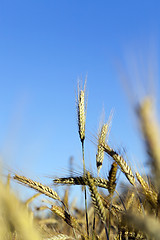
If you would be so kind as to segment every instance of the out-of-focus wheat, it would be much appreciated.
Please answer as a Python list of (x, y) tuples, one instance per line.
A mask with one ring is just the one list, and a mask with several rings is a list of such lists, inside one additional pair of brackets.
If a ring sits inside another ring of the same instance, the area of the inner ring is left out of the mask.
[(160, 224), (159, 220), (152, 216), (146, 215), (148, 216), (142, 216), (138, 215), (135, 213), (126, 213), (124, 216), (124, 220), (126, 225), (130, 228), (130, 226), (134, 225), (134, 228), (144, 233), (146, 235), (142, 237), (144, 238), (142, 239), (152, 239), (159, 240), (160, 238), (160, 230), (159, 226)]
[(12, 237), (16, 232), (17, 238), (17, 239), (24, 240), (40, 240), (41, 238), (38, 232), (34, 226), (33, 218), (31, 212), (30, 214), (26, 206), (19, 201), (14, 194), (10, 192), (8, 188), (0, 182), (0, 240), (8, 240), (13, 239)]
[(150, 201), (152, 205), (156, 206), (157, 205), (158, 195), (153, 189), (149, 187), (149, 186), (137, 171), (136, 175), (137, 179), (141, 185), (142, 188), (144, 193), (149, 201)]
[(146, 143), (147, 151), (150, 157), (150, 163), (152, 170), (152, 172), (155, 178), (156, 183), (160, 192), (160, 128), (157, 119), (155, 109), (155, 107), (151, 98), (152, 97), (145, 97), (142, 101), (137, 110), (141, 125), (144, 138)]

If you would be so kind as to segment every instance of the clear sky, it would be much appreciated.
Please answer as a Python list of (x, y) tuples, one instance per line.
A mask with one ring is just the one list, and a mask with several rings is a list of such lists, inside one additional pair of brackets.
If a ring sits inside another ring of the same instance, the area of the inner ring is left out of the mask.
[[(142, 146), (129, 104), (120, 79), (119, 65), (124, 74), (128, 74), (134, 83), (135, 90), (140, 91), (136, 81), (137, 73), (143, 78), (143, 85), (147, 86), (149, 66), (153, 67), (153, 71), (159, 63), (156, 59), (159, 54), (158, 44), (160, 40), (160, 2), (143, 0), (118, 1), (68, 0), (40, 0), (14, 0), (0, 0), (0, 114), (0, 154), (5, 164), (13, 170), (30, 177), (36, 176), (40, 178), (49, 175), (57, 175), (64, 176), (69, 168), (69, 157), (74, 156), (74, 164), (81, 166), (81, 147), (78, 134), (75, 98), (78, 76), (84, 80), (88, 74), (87, 84), (88, 104), (86, 127), (86, 159), (87, 165), (95, 169), (95, 160), (96, 148), (89, 140), (97, 131), (102, 110), (105, 109), (105, 116), (107, 120), (111, 110), (114, 109), (114, 113), (110, 138), (114, 148), (125, 148), (131, 158), (140, 162), (143, 158)], [(107, 174), (107, 170), (103, 169), (102, 173)]]

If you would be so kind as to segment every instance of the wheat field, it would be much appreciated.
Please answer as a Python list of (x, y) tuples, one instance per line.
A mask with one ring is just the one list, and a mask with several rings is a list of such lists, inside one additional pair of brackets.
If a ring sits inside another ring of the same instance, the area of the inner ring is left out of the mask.
[[(65, 195), (61, 198), (56, 191), (50, 187), (26, 177), (15, 174), (8, 175), (5, 181), (0, 181), (0, 240), (43, 240), (78, 239), (111, 239), (160, 239), (160, 224), (159, 220), (160, 216), (160, 125), (157, 118), (155, 106), (151, 96), (146, 96), (140, 101), (136, 107), (136, 113), (141, 127), (141, 131), (145, 141), (146, 151), (148, 155), (151, 168), (151, 172), (150, 176), (143, 176), (140, 169), (135, 171), (131, 164), (129, 164), (125, 157), (119, 154), (118, 151), (108, 144), (110, 120), (102, 125), (97, 135), (96, 140), (97, 148), (96, 159), (97, 173), (94, 174), (86, 169), (85, 158), (85, 147), (84, 143), (86, 138), (85, 127), (87, 118), (86, 114), (87, 110), (86, 87), (86, 81), (83, 88), (78, 85), (77, 99), (76, 100), (78, 125), (79, 138), (81, 145), (83, 164), (83, 170), (82, 174), (76, 176), (71, 174), (69, 177), (57, 178), (53, 179), (54, 185), (66, 185)], [(84, 198), (85, 205), (83, 209), (68, 202), (68, 186), (74, 186), (78, 185), (82, 186), (81, 193)], [(33, 196), (24, 202), (17, 198), (10, 185), (11, 180), (33, 189)], [(98, 177), (102, 167), (105, 156), (109, 156), (111, 160), (110, 170), (107, 178)], [(120, 193), (117, 187), (117, 172), (122, 172), (126, 178), (128, 184), (123, 192)], [(30, 206), (40, 195), (47, 199), (41, 206), (31, 210)], [(42, 213), (47, 210), (47, 215)]]

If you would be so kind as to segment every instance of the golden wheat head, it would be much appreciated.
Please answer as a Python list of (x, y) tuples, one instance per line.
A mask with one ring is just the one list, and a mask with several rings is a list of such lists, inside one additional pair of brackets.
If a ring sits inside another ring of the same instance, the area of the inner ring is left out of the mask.
[(99, 174), (99, 172), (102, 166), (104, 157), (104, 150), (103, 145), (105, 142), (106, 137), (108, 128), (108, 124), (107, 123), (103, 125), (99, 134), (98, 139), (98, 144), (96, 158), (96, 162), (98, 174)]
[[(80, 139), (83, 144), (85, 137), (85, 132), (86, 116), (86, 107), (85, 90), (85, 84), (84, 86), (84, 90), (80, 89), (80, 86), (78, 86), (78, 95), (76, 103), (77, 103), (77, 108), (78, 122), (78, 126)], [(85, 83), (86, 85), (86, 80)]]

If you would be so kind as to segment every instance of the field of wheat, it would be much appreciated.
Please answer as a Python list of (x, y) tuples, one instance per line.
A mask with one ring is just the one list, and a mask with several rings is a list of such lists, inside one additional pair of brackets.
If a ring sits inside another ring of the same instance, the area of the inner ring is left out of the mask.
[[(9, 174), (5, 181), (1, 179), (0, 186), (0, 240), (40, 240), (85, 239), (118, 239), (160, 239), (160, 224), (159, 220), (160, 216), (160, 126), (158, 121), (154, 102), (152, 96), (145, 96), (136, 106), (136, 114), (140, 124), (142, 135), (143, 135), (151, 169), (150, 176), (143, 176), (140, 169), (136, 170), (132, 168), (132, 164), (122, 155), (118, 151), (108, 144), (108, 140), (110, 131), (110, 119), (102, 124), (96, 138), (97, 149), (96, 160), (97, 172), (93, 174), (93, 172), (86, 169), (85, 158), (85, 127), (87, 118), (86, 114), (87, 110), (86, 87), (86, 81), (84, 86), (78, 86), (77, 97), (76, 102), (79, 137), (81, 144), (83, 167), (83, 173), (77, 176), (71, 172), (69, 177), (66, 177), (53, 179), (54, 185), (66, 185), (65, 195), (61, 198), (54, 189), (39, 182), (30, 179), (25, 176), (21, 176), (17, 174)], [(68, 185), (82, 185), (81, 192), (84, 198), (85, 205), (83, 210), (74, 204), (68, 202)], [(24, 202), (20, 201), (16, 196), (10, 186), (10, 181), (14, 181), (32, 189), (33, 189), (33, 196)], [(109, 156), (111, 160), (110, 170), (107, 178), (98, 177), (102, 167), (105, 156)], [(128, 184), (124, 191), (120, 193), (117, 187), (117, 172), (122, 172), (126, 178)], [(39, 195), (44, 196), (47, 200), (41, 206), (31, 210), (30, 206)], [(42, 213), (47, 210), (46, 216)]]

